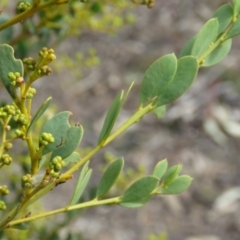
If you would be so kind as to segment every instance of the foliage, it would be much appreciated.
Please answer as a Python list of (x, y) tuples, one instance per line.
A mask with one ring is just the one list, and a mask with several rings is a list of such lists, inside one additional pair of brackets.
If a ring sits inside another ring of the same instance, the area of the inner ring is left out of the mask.
[[(157, 163), (151, 175), (142, 176), (127, 185), (119, 195), (111, 197), (107, 195), (123, 171), (124, 161), (122, 157), (110, 163), (99, 182), (95, 196), (89, 200), (82, 201), (81, 197), (88, 184), (93, 173), (90, 167), (90, 161), (93, 156), (131, 126), (139, 121), (148, 113), (154, 113), (159, 118), (163, 118), (165, 111), (165, 105), (172, 102), (186, 92), (196, 77), (200, 67), (212, 66), (222, 60), (230, 52), (232, 38), (240, 33), (240, 0), (235, 0), (232, 5), (226, 4), (220, 7), (209, 21), (205, 23), (201, 29), (185, 46), (178, 57), (174, 54), (168, 54), (160, 58), (151, 65), (144, 75), (140, 91), (139, 106), (129, 119), (113, 132), (112, 130), (120, 112), (133, 86), (133, 83), (126, 92), (120, 91), (112, 103), (106, 117), (96, 146), (81, 158), (78, 147), (83, 136), (83, 127), (76, 123), (73, 127), (69, 122), (70, 112), (66, 111), (55, 114), (42, 125), (40, 133), (36, 130), (36, 124), (41, 120), (51, 103), (51, 98), (46, 99), (33, 116), (32, 102), (37, 92), (33, 85), (43, 77), (50, 75), (52, 71), (49, 65), (56, 59), (54, 50), (45, 46), (51, 45), (52, 35), (56, 34), (61, 41), (66, 37), (77, 34), (80, 26), (81, 31), (86, 27), (102, 31), (110, 31), (119, 27), (129, 18), (128, 14), (122, 18), (117, 17), (122, 10), (127, 8), (131, 2), (120, 0), (114, 2), (106, 0), (102, 1), (35, 0), (20, 2), (17, 7), (15, 16), (0, 15), (2, 44), (0, 46), (0, 78), (13, 102), (6, 104), (0, 108), (1, 141), (0, 150), (0, 169), (7, 177), (12, 165), (17, 165), (12, 148), (19, 139), (23, 141), (28, 151), (28, 158), (19, 164), (24, 173), (16, 176), (15, 186), (10, 187), (1, 183), (0, 188), (0, 209), (1, 213), (0, 228), (5, 233), (12, 229), (26, 230), (34, 226), (33, 221), (60, 213), (65, 213), (69, 222), (73, 215), (68, 215), (73, 211), (101, 205), (118, 205), (128, 208), (140, 207), (149, 202), (151, 198), (157, 195), (179, 194), (189, 188), (193, 179), (186, 175), (180, 175), (182, 168), (181, 164), (169, 167), (167, 159), (162, 160)], [(72, 179), (72, 174), (80, 169), (80, 173), (74, 192), (67, 205), (55, 210), (44, 212), (30, 209), (40, 199), (59, 185)], [(20, 35), (14, 38), (12, 30), (13, 25), (22, 21)], [(29, 32), (32, 36), (38, 36), (40, 43), (24, 41)], [(154, 1), (134, 1), (134, 3), (147, 5), (152, 8)], [(13, 202), (5, 197), (11, 191), (15, 192), (16, 198)], [(33, 50), (38, 48), (38, 58), (26, 57)], [(18, 57), (24, 56), (24, 59), (16, 59), (13, 46), (18, 43), (17, 50)], [(21, 182), (22, 189), (16, 185)], [(53, 230), (52, 240), (56, 236)], [(79, 22), (79, 18), (84, 20)]]

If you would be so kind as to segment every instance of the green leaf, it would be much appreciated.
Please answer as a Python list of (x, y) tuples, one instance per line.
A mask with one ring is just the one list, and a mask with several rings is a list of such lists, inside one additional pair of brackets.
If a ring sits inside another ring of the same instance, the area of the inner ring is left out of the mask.
[(63, 139), (64, 140), (68, 130), (70, 127), (70, 123), (69, 125), (68, 119), (71, 114), (71, 112), (65, 111), (66, 112), (61, 112), (57, 114), (47, 121), (44, 125), (41, 131), (41, 133), (45, 132), (50, 133), (52, 134), (55, 140), (54, 142), (49, 144), (43, 149), (42, 154), (43, 155), (44, 155), (54, 150), (60, 145), (63, 143)]
[(56, 148), (53, 152), (51, 157), (51, 161), (54, 157), (58, 156), (61, 156), (63, 160), (64, 159), (71, 155), (78, 146), (79, 145), (83, 135), (83, 130), (82, 126), (78, 127), (79, 126), (71, 126), (67, 131), (67, 132), (66, 136), (62, 138), (62, 142), (61, 145)]
[(10, 229), (26, 230), (28, 230), (30, 225), (29, 222), (24, 222), (26, 223), (22, 223), (15, 225), (11, 226)]
[(155, 167), (152, 175), (158, 178), (159, 179), (161, 179), (166, 172), (167, 170), (168, 164), (167, 159), (164, 159), (157, 163)]
[(215, 64), (216, 64), (225, 58), (229, 52), (231, 48), (232, 43), (232, 39), (228, 39), (228, 40), (219, 45), (218, 47), (211, 52), (205, 60), (202, 66), (206, 66), (205, 67), (214, 65)]
[(147, 203), (150, 199), (152, 197), (148, 196), (138, 201), (132, 202), (120, 202), (119, 205), (127, 208), (137, 208), (141, 207)]
[(210, 46), (212, 42), (214, 42), (217, 36), (218, 32), (218, 28), (219, 24), (218, 25), (218, 21), (215, 17), (215, 19), (211, 19), (207, 22), (204, 25), (200, 31), (197, 35), (194, 43), (192, 49), (191, 55), (195, 56), (196, 57), (200, 57)]
[(124, 162), (123, 158), (120, 158), (111, 163), (106, 170), (103, 175), (98, 186), (96, 196), (98, 198), (104, 195), (108, 192), (115, 182), (120, 174), (123, 168)]
[(88, 162), (86, 162), (82, 169), (81, 173), (80, 173), (79, 177), (74, 193), (70, 202), (70, 205), (72, 205), (76, 204), (79, 200), (87, 185), (90, 179), (92, 173), (92, 169), (90, 169), (88, 168), (89, 164), (89, 160)]
[(235, 22), (233, 26), (227, 35), (226, 38), (232, 38), (240, 34), (240, 18), (238, 18), (236, 22)]
[(159, 107), (158, 107), (153, 110), (153, 112), (157, 117), (159, 119), (163, 118), (166, 112), (166, 106), (164, 105)]
[(196, 36), (195, 36), (191, 38), (185, 45), (181, 51), (179, 55), (179, 58), (186, 56), (191, 55), (192, 49), (193, 46), (196, 38)]
[(186, 175), (182, 175), (173, 180), (167, 187), (168, 188), (162, 189), (162, 193), (165, 194), (177, 194), (181, 193), (187, 189), (188, 189), (191, 184), (192, 180), (192, 178)]
[(135, 182), (125, 191), (121, 200), (121, 204), (124, 203), (133, 203), (144, 199), (150, 195), (157, 186), (159, 179), (155, 177), (151, 176), (147, 176), (140, 179)]
[(19, 60), (15, 59), (14, 54), (14, 49), (10, 46), (6, 44), (2, 44), (1, 46), (0, 44), (0, 79), (3, 83), (8, 92), (13, 99), (15, 99), (14, 92), (13, 94), (12, 86), (10, 83), (9, 77), (8, 76), (9, 72), (19, 72), (22, 77), (23, 75), (23, 65), (21, 60)]
[(232, 6), (228, 3), (223, 5), (214, 12), (213, 18), (217, 18), (219, 23), (219, 27), (218, 32), (219, 33), (223, 32), (230, 23), (231, 23), (233, 14), (233, 10)]
[(182, 170), (182, 166), (180, 165), (177, 165), (173, 166), (167, 170), (167, 171), (163, 177), (162, 181), (162, 185), (166, 186), (170, 184), (178, 175), (181, 171)]
[(66, 166), (70, 163), (76, 163), (80, 160), (80, 156), (77, 152), (73, 152), (71, 155), (64, 159), (65, 165)]
[(196, 58), (192, 56), (186, 56), (178, 60), (178, 64), (177, 71), (174, 78), (170, 84), (167, 88), (159, 97), (156, 102), (156, 106), (161, 106), (169, 103), (173, 101), (182, 95), (190, 86), (194, 80), (197, 74), (198, 68), (198, 63)]
[(42, 116), (49, 106), (51, 102), (52, 98), (50, 96), (41, 106), (38, 111), (37, 111), (30, 124), (27, 130), (26, 136), (27, 135), (28, 135), (32, 128), (36, 123), (41, 116)]
[(110, 134), (116, 120), (120, 110), (122, 106), (123, 92), (124, 91), (121, 91), (114, 100), (109, 110), (105, 119), (104, 124), (99, 137), (98, 142), (99, 143), (100, 143), (105, 140), (109, 135)]
[(177, 69), (177, 60), (175, 55), (173, 54), (169, 54), (162, 57), (153, 63), (147, 70), (145, 74), (141, 85), (140, 94), (140, 101), (142, 105), (146, 104), (151, 100), (162, 93), (173, 79)]
[(239, 14), (240, 10), (240, 1), (238, 0), (233, 0), (234, 12), (234, 17), (235, 17)]
[[(233, 10), (232, 6), (228, 3), (223, 5), (218, 9), (216, 11), (213, 16), (213, 18), (217, 18), (219, 25), (218, 33), (219, 33), (223, 32), (230, 23), (232, 19)], [(196, 38), (198, 35), (197, 33), (197, 35), (191, 38), (186, 44), (183, 48), (179, 55), (179, 57), (188, 56), (186, 55), (191, 55), (193, 46)]]
[[(7, 43), (12, 39), (13, 35), (14, 32), (13, 27), (9, 27), (1, 31), (0, 38), (0, 42), (3, 43)], [(12, 18), (7, 14), (5, 13), (1, 13), (0, 20), (0, 25), (6, 22)]]

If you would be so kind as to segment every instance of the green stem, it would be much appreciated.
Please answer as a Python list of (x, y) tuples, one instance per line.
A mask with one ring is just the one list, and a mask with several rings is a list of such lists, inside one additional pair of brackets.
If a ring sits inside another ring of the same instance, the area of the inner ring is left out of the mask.
[(5, 227), (6, 228), (10, 228), (15, 225), (28, 222), (38, 220), (36, 219), (44, 218), (57, 214), (75, 210), (80, 209), (96, 206), (110, 204), (118, 204), (120, 201), (120, 197), (116, 197), (112, 198), (103, 200), (97, 200), (95, 199), (91, 201), (74, 205), (73, 206), (69, 206), (57, 209), (57, 210), (50, 211), (45, 213), (38, 214), (30, 217), (20, 219), (9, 222)]
[(45, 195), (54, 188), (54, 183), (50, 183), (50, 184), (46, 186), (47, 187), (41, 189), (28, 200), (22, 208), (21, 211), (23, 211), (29, 206), (33, 203), (37, 201), (39, 199)]
[[(48, 193), (52, 189), (53, 189), (56, 184), (61, 182), (67, 179), (71, 174), (79, 169), (82, 165), (88, 161), (100, 150), (123, 132), (129, 127), (140, 120), (144, 115), (153, 110), (154, 106), (150, 104), (143, 108), (141, 106), (130, 119), (129, 119), (113, 133), (108, 137), (104, 143), (105, 144), (98, 145), (89, 153), (79, 162), (67, 171), (67, 172), (63, 173), (55, 183), (51, 183), (45, 188), (37, 189), (40, 191), (34, 191), (35, 195), (30, 194), (32, 196), (27, 199), (25, 199), (24, 204), (24, 208), (30, 205), (37, 200)], [(47, 215), (39, 215), (42, 217), (49, 216)], [(74, 210), (76, 208), (70, 207), (71, 210)], [(80, 205), (83, 206), (85, 205)], [(32, 220), (27, 220), (30, 221)]]
[(38, 170), (38, 159), (36, 159), (35, 154), (34, 146), (33, 145), (32, 135), (30, 132), (26, 140), (26, 141), (28, 145), (31, 161), (31, 174), (33, 175), (37, 174)]
[(201, 66), (203, 64), (205, 59), (206, 59), (208, 55), (209, 56), (214, 49), (215, 49), (225, 41), (228, 39), (226, 39), (227, 35), (234, 25), (235, 23), (233, 20), (228, 27), (226, 29), (223, 34), (221, 34), (215, 42), (202, 54), (203, 55), (198, 58), (198, 61)]
[(64, 1), (57, 0), (53, 0), (51, 1), (37, 5), (34, 5), (29, 9), (24, 12), (19, 14), (8, 21), (0, 25), (0, 31), (1, 31), (17, 23), (22, 21), (39, 11), (45, 8), (53, 5), (64, 4), (68, 2), (68, 0), (62, 0)]
[(7, 224), (17, 215), (20, 205), (20, 203), (18, 206), (13, 209), (12, 210), (8, 215), (3, 221), (0, 225), (0, 230), (5, 228), (6, 224)]
[(1, 140), (2, 138), (0, 149), (0, 156), (3, 154), (4, 150), (4, 146), (6, 142), (7, 132), (6, 128), (12, 116), (10, 115), (9, 115), (6, 120), (2, 125), (2, 133)]
[(90, 152), (76, 164), (71, 168), (60, 176), (58, 182), (60, 182), (70, 175), (74, 172), (78, 170), (81, 166), (91, 159), (97, 152), (108, 144), (112, 141), (127, 129), (132, 125), (140, 120), (144, 115), (148, 113), (154, 109), (154, 105), (150, 104), (143, 108), (141, 107), (121, 126), (107, 138), (105, 142), (98, 145)]

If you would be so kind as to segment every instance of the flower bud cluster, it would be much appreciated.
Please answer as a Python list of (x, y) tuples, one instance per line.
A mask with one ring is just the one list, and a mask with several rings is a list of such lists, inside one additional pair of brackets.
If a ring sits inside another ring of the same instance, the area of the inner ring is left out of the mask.
[(15, 133), (18, 138), (23, 138), (24, 136), (24, 132), (22, 130), (18, 129), (17, 130), (16, 128)]
[[(12, 105), (7, 105), (1, 108), (0, 109), (0, 118), (5, 118), (9, 116), (13, 116), (13, 119), (16, 123), (22, 125), (20, 126), (27, 125), (29, 121), (26, 118), (24, 114), (22, 114), (18, 107), (14, 104), (10, 104)], [(7, 127), (9, 128), (11, 126)], [(11, 130), (10, 129), (6, 129), (9, 130)], [(34, 92), (33, 90), (32, 92)]]
[(13, 118), (13, 119), (16, 123), (21, 125), (22, 126), (27, 125), (29, 122), (25, 115), (21, 113), (16, 114)]
[(7, 209), (6, 205), (4, 201), (0, 201), (0, 210), (6, 210)]
[(18, 86), (23, 83), (24, 83), (24, 79), (23, 78), (20, 74), (19, 72), (14, 72), (16, 73), (10, 72), (8, 74), (9, 81), (10, 79), (10, 84), (13, 86)]
[(52, 71), (50, 67), (46, 65), (45, 65), (39, 69), (38, 70), (37, 72), (39, 76), (46, 76), (52, 73)]
[(0, 118), (5, 118), (9, 116), (9, 115), (13, 115), (11, 116), (15, 115), (15, 114), (20, 112), (20, 110), (13, 104), (11, 105), (7, 105), (5, 106), (0, 108)]
[(34, 184), (34, 180), (30, 174), (27, 174), (23, 176), (21, 180), (21, 183), (23, 188), (27, 188), (28, 189), (33, 188)]
[(16, 105), (7, 105), (3, 108), (5, 112), (9, 115), (15, 115), (16, 113), (20, 113), (20, 111), (21, 110), (17, 109)]
[(44, 65), (46, 65), (50, 63), (54, 60), (56, 59), (56, 54), (55, 56), (54, 51), (53, 49), (49, 49), (45, 47), (40, 51), (39, 50), (39, 55), (42, 60), (44, 63)]
[(49, 163), (49, 167), (51, 170), (50, 174), (54, 177), (56, 177), (60, 174), (59, 173), (64, 166), (65, 166), (65, 162), (63, 160), (60, 156), (55, 156), (57, 157), (54, 157), (52, 161)]
[(26, 98), (28, 99), (32, 99), (33, 97), (36, 93), (36, 89), (34, 88), (32, 88), (30, 87), (27, 93)]
[(156, 0), (145, 0), (146, 3), (144, 4), (146, 4), (148, 8), (152, 8), (154, 5), (154, 1)]
[(10, 165), (12, 161), (12, 159), (9, 154), (3, 154), (0, 158), (0, 164), (6, 165)]
[(137, 4), (146, 5), (148, 8), (152, 8), (154, 6), (155, 0), (132, 0), (133, 2)]
[(24, 64), (27, 69), (27, 70), (34, 71), (36, 66), (36, 60), (30, 57), (28, 58), (24, 58), (23, 61)]
[(8, 142), (4, 144), (4, 149), (5, 151), (9, 151), (13, 146), (12, 143)]
[(2, 185), (1, 187), (0, 185), (0, 195), (5, 196), (3, 195), (8, 195), (9, 193), (8, 187), (6, 185)]
[(49, 133), (43, 132), (41, 136), (40, 137), (40, 141), (39, 139), (40, 146), (46, 146), (50, 143), (53, 143), (54, 142), (54, 138), (51, 133)]
[(17, 7), (17, 13), (21, 13), (24, 12), (30, 8), (31, 8), (31, 3), (30, 3), (26, 1), (22, 1), (22, 3), (21, 1)]

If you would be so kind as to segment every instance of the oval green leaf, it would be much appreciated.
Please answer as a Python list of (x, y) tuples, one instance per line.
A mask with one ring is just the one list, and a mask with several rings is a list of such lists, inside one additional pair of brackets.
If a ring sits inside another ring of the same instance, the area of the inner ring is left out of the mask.
[(50, 96), (40, 107), (38, 111), (37, 111), (30, 124), (27, 130), (26, 136), (27, 135), (28, 135), (31, 130), (41, 116), (42, 116), (49, 106), (51, 102), (52, 98)]
[(161, 179), (166, 172), (167, 171), (168, 163), (167, 159), (164, 159), (157, 163), (155, 167), (152, 175), (158, 178), (159, 179)]
[(214, 42), (217, 36), (218, 32), (218, 28), (219, 24), (218, 25), (218, 21), (215, 17), (215, 19), (211, 19), (207, 22), (204, 25), (200, 31), (197, 35), (193, 45), (191, 55), (196, 56), (194, 57), (199, 57), (208, 49), (212, 42)]
[(110, 134), (116, 120), (120, 110), (122, 106), (123, 95), (123, 91), (121, 91), (114, 100), (108, 112), (104, 122), (103, 127), (100, 134), (98, 141), (98, 143), (100, 143), (105, 140), (109, 135)]
[(240, 18), (238, 18), (236, 22), (235, 22), (233, 26), (227, 35), (226, 38), (232, 38), (240, 34)]
[(230, 23), (231, 23), (233, 14), (233, 10), (232, 6), (228, 3), (223, 5), (214, 12), (213, 18), (217, 18), (219, 23), (219, 26), (218, 33), (220, 33), (224, 31)]
[(169, 54), (162, 57), (153, 63), (147, 70), (144, 76), (140, 91), (140, 101), (142, 105), (146, 104), (152, 99), (157, 96), (158, 96), (162, 93), (172, 80), (176, 72), (177, 68), (177, 60), (175, 55), (173, 54)]
[(168, 188), (162, 189), (162, 193), (165, 194), (177, 194), (181, 193), (187, 189), (188, 189), (191, 184), (192, 180), (192, 178), (186, 175), (182, 175), (173, 180), (167, 187)]
[(63, 160), (64, 159), (71, 155), (78, 146), (80, 144), (83, 134), (83, 130), (82, 126), (78, 127), (79, 126), (71, 126), (67, 131), (67, 132), (65, 137), (62, 137), (62, 142), (60, 146), (57, 146), (57, 147), (53, 152), (51, 156), (51, 161), (54, 157), (58, 156), (61, 156)]
[(110, 189), (113, 185), (117, 179), (123, 168), (124, 162), (125, 161), (121, 158), (122, 159), (118, 159), (111, 163), (106, 170), (103, 175), (98, 186), (96, 196), (98, 198), (106, 194)]
[(182, 170), (182, 166), (180, 165), (177, 165), (173, 166), (167, 170), (167, 171), (163, 177), (162, 181), (162, 185), (165, 186), (169, 185), (178, 175), (181, 171)]
[(228, 40), (219, 45), (218, 47), (211, 52), (205, 60), (202, 66), (204, 66), (206, 67), (214, 65), (221, 61), (226, 57), (229, 52), (231, 48), (232, 43), (232, 39), (228, 39)]
[(135, 182), (125, 191), (121, 200), (121, 203), (133, 203), (144, 199), (150, 195), (157, 186), (159, 181), (159, 179), (153, 176), (148, 176), (140, 179)]
[(239, 14), (240, 10), (240, 1), (238, 0), (233, 0), (234, 12), (234, 17), (235, 17)]
[(9, 72), (19, 72), (22, 77), (24, 74), (23, 69), (23, 65), (21, 60), (19, 60), (15, 59), (14, 54), (14, 49), (10, 46), (6, 44), (2, 44), (1, 46), (0, 44), (0, 79), (3, 83), (6, 89), (12, 98), (15, 99), (14, 93), (12, 89), (12, 84), (11, 86), (9, 78), (8, 76)]
[(182, 95), (190, 86), (194, 80), (197, 74), (198, 70), (198, 63), (196, 58), (191, 56), (186, 56), (178, 60), (178, 64), (177, 71), (174, 78), (170, 84), (167, 88), (159, 97), (156, 102), (156, 106), (161, 106), (169, 103), (173, 101)]
[(70, 126), (68, 119), (71, 114), (71, 112), (65, 111), (66, 112), (61, 112), (57, 114), (47, 121), (44, 125), (41, 131), (41, 133), (45, 132), (50, 133), (52, 134), (55, 140), (54, 142), (49, 144), (43, 149), (42, 154), (43, 155), (44, 155), (54, 150), (60, 145), (63, 143), (63, 139), (65, 139), (65, 137)]

